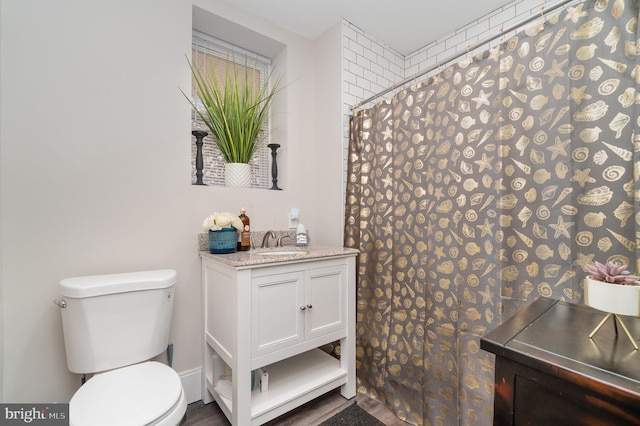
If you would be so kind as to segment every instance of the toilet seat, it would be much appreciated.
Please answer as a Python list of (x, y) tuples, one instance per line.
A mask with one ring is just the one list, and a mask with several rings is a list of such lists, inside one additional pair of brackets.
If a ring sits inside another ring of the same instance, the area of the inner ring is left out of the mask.
[(179, 376), (173, 369), (159, 362), (150, 361), (98, 374), (91, 378), (74, 394), (69, 404), (70, 426), (112, 426), (116, 425), (129, 426), (168, 425), (174, 426), (180, 423), (186, 411), (186, 401)]

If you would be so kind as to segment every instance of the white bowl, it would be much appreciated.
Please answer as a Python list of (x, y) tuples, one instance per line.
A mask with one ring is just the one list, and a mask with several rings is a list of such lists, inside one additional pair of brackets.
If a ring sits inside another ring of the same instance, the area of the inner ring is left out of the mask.
[(606, 312), (615, 314), (640, 317), (640, 286), (636, 285), (624, 285), (608, 283), (587, 277), (584, 282), (585, 298), (585, 304), (596, 309)]

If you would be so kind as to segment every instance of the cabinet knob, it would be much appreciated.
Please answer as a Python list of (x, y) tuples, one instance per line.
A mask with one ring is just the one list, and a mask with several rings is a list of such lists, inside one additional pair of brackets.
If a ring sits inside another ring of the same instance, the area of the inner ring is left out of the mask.
[(313, 307), (311, 304), (307, 304), (306, 307), (310, 309)]
[(306, 307), (303, 305), (304, 306), (300, 306), (300, 310), (304, 311), (305, 309), (306, 311)]

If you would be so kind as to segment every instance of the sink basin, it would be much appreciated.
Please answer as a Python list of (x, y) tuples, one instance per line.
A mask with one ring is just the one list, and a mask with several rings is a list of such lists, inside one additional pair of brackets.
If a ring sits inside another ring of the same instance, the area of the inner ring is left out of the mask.
[(303, 255), (307, 253), (307, 251), (295, 250), (281, 250), (277, 251), (268, 251), (256, 253), (256, 255), (261, 256), (292, 256)]

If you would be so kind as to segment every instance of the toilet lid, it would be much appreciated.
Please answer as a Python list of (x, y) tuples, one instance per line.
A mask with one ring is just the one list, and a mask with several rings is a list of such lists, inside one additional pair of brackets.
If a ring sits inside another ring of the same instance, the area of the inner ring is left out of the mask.
[(70, 402), (70, 423), (77, 426), (86, 425), (96, 426), (129, 425), (146, 425), (160, 418), (176, 404), (182, 392), (182, 385), (178, 374), (171, 368), (159, 362), (150, 361), (95, 375), (89, 380), (75, 393)]

